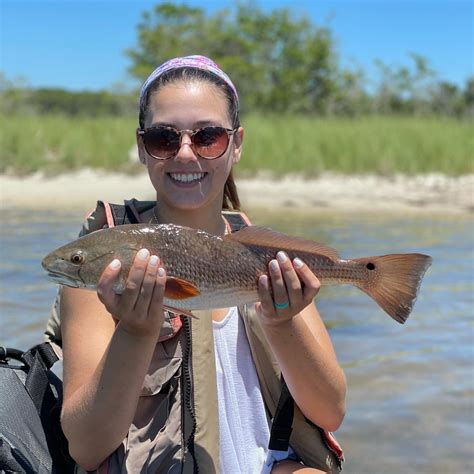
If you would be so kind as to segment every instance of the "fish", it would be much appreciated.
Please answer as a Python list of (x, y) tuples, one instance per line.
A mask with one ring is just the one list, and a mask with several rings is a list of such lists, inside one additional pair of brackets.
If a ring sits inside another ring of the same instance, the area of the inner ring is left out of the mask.
[(128, 273), (137, 251), (144, 248), (159, 256), (167, 274), (164, 301), (166, 307), (191, 315), (193, 310), (211, 309), (249, 304), (259, 301), (258, 290), (258, 280), (261, 275), (268, 273), (268, 264), (281, 249), (293, 260), (297, 257), (305, 262), (318, 278), (322, 285), (341, 284), (353, 285), (369, 295), (391, 318), (400, 323), (405, 323), (413, 308), (424, 274), (433, 261), (430, 256), (418, 253), (395, 254), (349, 259), (341, 259), (336, 250), (322, 243), (291, 236), (264, 227), (248, 226), (223, 237), (210, 234), (204, 231), (171, 224), (128, 224), (95, 231), (50, 252), (41, 262), (50, 279), (59, 284), (75, 288), (97, 289), (100, 276), (108, 264), (117, 257), (122, 263), (120, 274), (114, 285), (114, 291), (119, 294), (123, 292)]

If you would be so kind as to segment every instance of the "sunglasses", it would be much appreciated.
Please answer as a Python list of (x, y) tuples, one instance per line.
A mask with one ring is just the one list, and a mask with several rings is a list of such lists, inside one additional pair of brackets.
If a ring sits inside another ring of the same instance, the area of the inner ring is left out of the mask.
[(142, 137), (145, 149), (149, 155), (158, 160), (165, 160), (175, 157), (178, 153), (181, 147), (183, 134), (188, 134), (191, 140), (191, 148), (196, 155), (201, 158), (210, 160), (218, 158), (223, 155), (226, 151), (230, 142), (230, 138), (239, 128), (229, 129), (223, 127), (213, 126), (209, 126), (193, 130), (178, 130), (171, 127), (160, 126), (137, 130), (138, 134)]

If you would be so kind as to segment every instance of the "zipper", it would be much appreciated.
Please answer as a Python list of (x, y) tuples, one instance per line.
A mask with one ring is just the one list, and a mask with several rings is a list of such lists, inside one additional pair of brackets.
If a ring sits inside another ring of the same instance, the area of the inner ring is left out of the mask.
[(186, 423), (186, 413), (189, 414), (191, 421), (191, 431), (186, 441), (184, 438), (184, 429), (183, 432), (183, 445), (185, 452), (188, 451), (192, 457), (194, 466), (193, 471), (196, 474), (200, 472), (196, 460), (194, 450), (194, 436), (196, 429), (196, 420), (194, 412), (194, 407), (192, 393), (192, 384), (193, 382), (191, 370), (191, 349), (192, 345), (191, 328), (191, 323), (188, 317), (183, 317), (183, 326), (186, 338), (186, 343), (183, 355), (183, 390), (184, 394), (183, 413), (183, 422)]

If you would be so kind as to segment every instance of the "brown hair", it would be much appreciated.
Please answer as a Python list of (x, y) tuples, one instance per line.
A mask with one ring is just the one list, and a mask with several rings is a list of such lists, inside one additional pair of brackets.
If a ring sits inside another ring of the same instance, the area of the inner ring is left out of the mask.
[[(141, 129), (145, 128), (150, 96), (160, 88), (168, 84), (180, 81), (190, 82), (195, 81), (208, 82), (218, 87), (226, 99), (228, 104), (228, 114), (234, 129), (240, 126), (239, 110), (237, 100), (233, 92), (226, 82), (208, 71), (190, 67), (183, 67), (170, 70), (161, 75), (156, 80), (148, 89), (143, 103), (140, 107), (139, 118), (139, 125)], [(224, 187), (222, 208), (226, 210), (240, 210), (240, 201), (233, 175), (231, 170)]]

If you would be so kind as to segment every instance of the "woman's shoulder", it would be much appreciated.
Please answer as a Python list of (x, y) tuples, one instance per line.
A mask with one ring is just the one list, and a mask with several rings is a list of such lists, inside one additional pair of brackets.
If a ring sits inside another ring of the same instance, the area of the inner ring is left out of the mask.
[(87, 212), (78, 236), (82, 236), (95, 231), (125, 223), (126, 218), (128, 222), (141, 222), (140, 215), (154, 207), (156, 203), (155, 201), (141, 201), (134, 198), (125, 200), (119, 204), (112, 203), (102, 200), (97, 200), (95, 207)]

